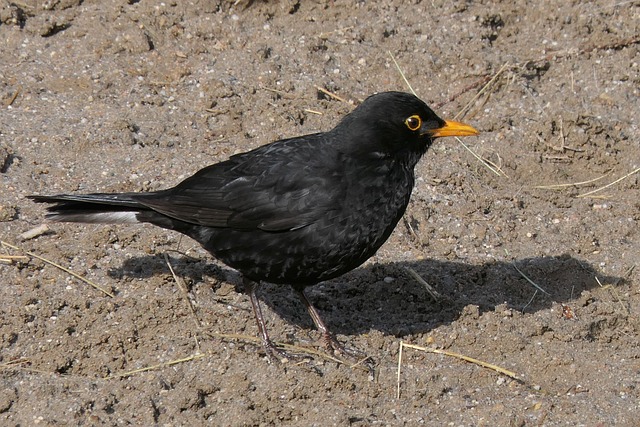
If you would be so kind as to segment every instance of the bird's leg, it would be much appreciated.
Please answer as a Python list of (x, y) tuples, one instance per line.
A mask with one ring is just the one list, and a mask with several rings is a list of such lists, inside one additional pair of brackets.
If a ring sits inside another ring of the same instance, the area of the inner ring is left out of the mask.
[(290, 356), (276, 346), (269, 337), (259, 301), (257, 297), (256, 292), (259, 287), (259, 283), (253, 281), (248, 279), (244, 279), (244, 283), (246, 288), (249, 293), (250, 299), (252, 305), (263, 347), (268, 357), (271, 358), (276, 357), (279, 361), (283, 362), (291, 358)]
[(297, 293), (307, 309), (309, 314), (318, 330), (322, 336), (322, 342), (326, 349), (331, 352), (359, 359), (368, 357), (364, 354), (357, 350), (345, 348), (341, 343), (339, 343), (322, 320), (318, 312), (307, 297), (303, 289), (295, 289)]

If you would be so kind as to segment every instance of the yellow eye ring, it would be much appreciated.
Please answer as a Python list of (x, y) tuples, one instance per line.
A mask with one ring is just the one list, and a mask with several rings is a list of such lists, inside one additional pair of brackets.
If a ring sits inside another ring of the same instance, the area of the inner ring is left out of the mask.
[(405, 120), (405, 124), (409, 130), (414, 131), (415, 131), (419, 130), (422, 124), (422, 120), (419, 115), (412, 115)]

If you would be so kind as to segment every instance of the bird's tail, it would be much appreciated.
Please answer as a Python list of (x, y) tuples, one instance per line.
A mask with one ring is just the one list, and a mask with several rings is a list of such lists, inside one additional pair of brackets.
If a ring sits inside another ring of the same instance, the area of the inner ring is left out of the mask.
[(72, 195), (67, 194), (48, 196), (28, 196), (37, 203), (49, 203), (46, 218), (57, 222), (106, 223), (136, 223), (141, 222), (137, 215), (150, 210), (134, 199), (134, 193), (121, 193), (115, 194), (98, 193), (94, 194)]

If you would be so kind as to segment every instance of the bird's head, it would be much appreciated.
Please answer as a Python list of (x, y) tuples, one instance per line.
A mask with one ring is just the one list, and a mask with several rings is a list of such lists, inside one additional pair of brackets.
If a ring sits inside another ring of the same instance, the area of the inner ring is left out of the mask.
[(349, 145), (345, 148), (353, 153), (368, 154), (368, 157), (375, 157), (410, 158), (412, 163), (416, 162), (426, 151), (435, 138), (450, 136), (466, 136), (477, 135), (478, 131), (470, 126), (459, 122), (442, 120), (425, 103), (415, 96), (407, 93), (399, 92), (384, 92), (370, 96), (360, 105), (342, 120), (334, 130), (343, 136), (339, 139)]

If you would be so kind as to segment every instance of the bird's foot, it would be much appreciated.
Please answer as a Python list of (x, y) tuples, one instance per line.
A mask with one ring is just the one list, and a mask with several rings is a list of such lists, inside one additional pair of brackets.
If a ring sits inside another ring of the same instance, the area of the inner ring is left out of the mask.
[(274, 362), (277, 361), (283, 364), (296, 357), (283, 350), (278, 348), (275, 344), (271, 343), (268, 345), (263, 345), (263, 348), (270, 362)]
[(331, 354), (338, 356), (342, 358), (349, 359), (353, 362), (351, 366), (362, 365), (371, 370), (372, 372), (375, 364), (373, 359), (360, 350), (353, 348), (346, 347), (339, 342), (331, 333), (323, 333), (321, 339), (324, 346)]
[(361, 365), (365, 366), (372, 373), (375, 363), (369, 356), (358, 350), (345, 347), (339, 342), (335, 338), (323, 321), (318, 312), (307, 297), (302, 289), (294, 288), (297, 292), (301, 300), (306, 307), (316, 327), (322, 336), (321, 341), (330, 354), (355, 361), (354, 363), (342, 362), (353, 367)]
[(287, 363), (291, 361), (299, 361), (308, 360), (309, 356), (297, 353), (292, 353), (285, 350), (279, 347), (275, 344), (269, 339), (268, 341), (263, 341), (262, 346), (266, 354), (269, 361), (273, 363), (277, 361), (283, 364)]

